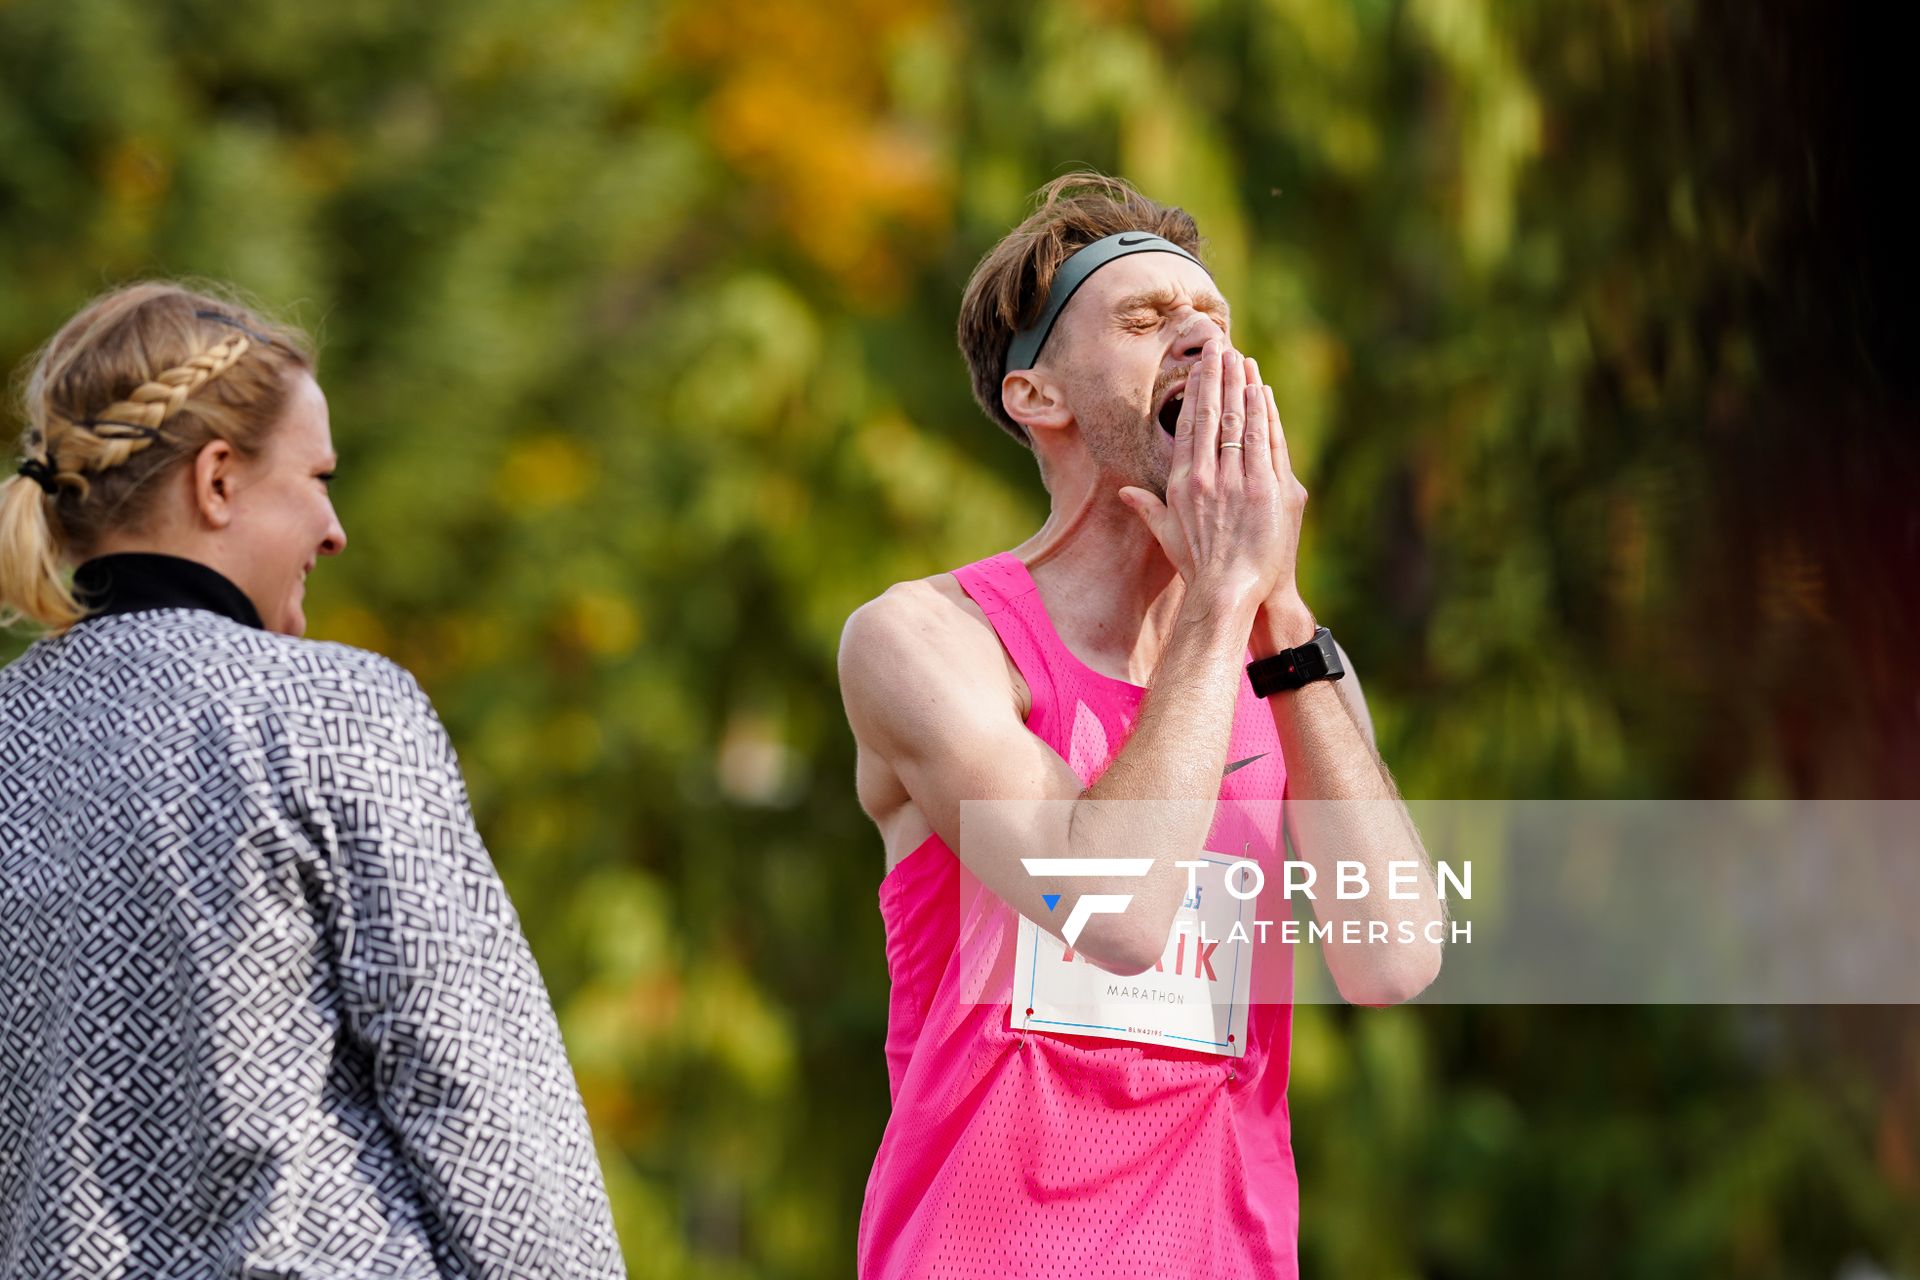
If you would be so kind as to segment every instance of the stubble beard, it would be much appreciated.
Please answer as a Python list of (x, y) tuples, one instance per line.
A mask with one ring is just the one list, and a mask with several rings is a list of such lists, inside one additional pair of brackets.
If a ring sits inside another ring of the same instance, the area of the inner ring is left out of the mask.
[(1088, 453), (1101, 471), (1120, 482), (1114, 487), (1131, 486), (1147, 490), (1164, 502), (1169, 475), (1169, 462), (1156, 437), (1165, 435), (1156, 422), (1145, 420), (1127, 405), (1108, 404), (1097, 414), (1082, 417), (1081, 426)]

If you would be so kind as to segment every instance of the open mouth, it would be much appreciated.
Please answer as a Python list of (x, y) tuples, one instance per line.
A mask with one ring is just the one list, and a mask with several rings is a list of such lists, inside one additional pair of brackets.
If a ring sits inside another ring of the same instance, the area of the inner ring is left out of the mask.
[(1176, 434), (1178, 420), (1183, 407), (1185, 384), (1181, 382), (1168, 390), (1167, 397), (1160, 406), (1155, 416), (1162, 429), (1170, 436)]

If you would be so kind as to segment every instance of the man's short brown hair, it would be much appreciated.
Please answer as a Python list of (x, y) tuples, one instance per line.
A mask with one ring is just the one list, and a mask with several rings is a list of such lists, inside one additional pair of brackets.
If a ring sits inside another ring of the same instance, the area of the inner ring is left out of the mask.
[(958, 342), (968, 366), (975, 398), (989, 417), (1030, 449), (1029, 433), (1006, 413), (1000, 394), (1006, 356), (1015, 334), (1037, 321), (1060, 266), (1078, 249), (1110, 235), (1132, 231), (1154, 233), (1200, 257), (1202, 243), (1194, 219), (1182, 209), (1154, 202), (1121, 179), (1083, 170), (1057, 178), (1036, 192), (1036, 209), (981, 260), (967, 284), (958, 320)]

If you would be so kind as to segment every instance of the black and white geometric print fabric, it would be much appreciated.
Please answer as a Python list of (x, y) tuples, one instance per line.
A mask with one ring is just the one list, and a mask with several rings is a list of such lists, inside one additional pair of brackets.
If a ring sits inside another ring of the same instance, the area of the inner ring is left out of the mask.
[(451, 745), (410, 675), (372, 653), (261, 632), (204, 610), (169, 609), (98, 618), (35, 645), (0, 673), (0, 1277), (276, 1277), (595, 1277), (624, 1275), (586, 1117), (540, 973), (479, 837)]

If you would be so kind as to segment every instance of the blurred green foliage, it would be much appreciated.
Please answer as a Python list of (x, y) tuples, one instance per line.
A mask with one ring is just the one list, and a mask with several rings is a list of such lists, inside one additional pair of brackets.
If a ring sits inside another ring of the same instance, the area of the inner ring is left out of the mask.
[[(419, 673), (458, 742), (484, 829), (560, 1004), (636, 1277), (845, 1276), (867, 1171), (886, 1113), (878, 842), (856, 806), (833, 665), (840, 622), (882, 587), (1012, 546), (1045, 511), (1033, 464), (972, 408), (950, 329), (965, 275), (1042, 181), (1076, 163), (1118, 172), (1198, 215), (1245, 345), (1279, 388), (1294, 459), (1310, 490), (1306, 596), (1364, 669), (1385, 756), (1413, 796), (1913, 795), (1920, 770), (1912, 583), (1920, 558), (1903, 222), (1873, 161), (1903, 152), (1864, 65), (1880, 40), (1858, 13), (1648, 1), (1503, 7), (1486, 0), (693, 0), (225, 5), (196, 0), (0, 0), (0, 356), (17, 362), (93, 292), (140, 274), (228, 279), (321, 332), (350, 550), (315, 576), (313, 635), (378, 648)], [(1300, 1008), (1292, 1090), (1307, 1273), (1337, 1276), (1827, 1276), (1920, 1266), (1920, 1041), (1911, 1018), (1868, 1010)]]

